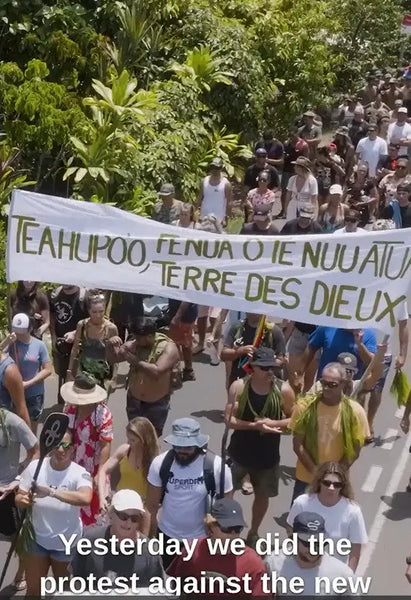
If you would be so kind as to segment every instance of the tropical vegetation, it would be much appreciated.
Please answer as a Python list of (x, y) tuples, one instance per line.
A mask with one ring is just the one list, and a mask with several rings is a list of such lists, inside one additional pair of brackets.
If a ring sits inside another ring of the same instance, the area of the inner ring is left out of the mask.
[(343, 93), (354, 91), (362, 85), (364, 74), (374, 68), (397, 67), (400, 54), (407, 61), (411, 48), (408, 38), (400, 33), (401, 16), (410, 3), (391, 0), (77, 0), (0, 0), (0, 207), (4, 227), (10, 191), (14, 186), (30, 185), (32, 190), (91, 201), (110, 203), (138, 214), (148, 214), (161, 181), (174, 182), (179, 197), (190, 202), (196, 197), (199, 181), (211, 156), (220, 155), (230, 176), (239, 179), (253, 143), (267, 125), (281, 136), (304, 108), (311, 104), (322, 114)]

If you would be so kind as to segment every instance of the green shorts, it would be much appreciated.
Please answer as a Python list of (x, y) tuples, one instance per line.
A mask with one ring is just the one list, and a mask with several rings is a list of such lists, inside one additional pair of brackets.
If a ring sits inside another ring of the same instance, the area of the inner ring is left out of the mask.
[(231, 466), (234, 490), (241, 489), (242, 481), (246, 475), (249, 475), (251, 483), (254, 489), (254, 493), (259, 496), (274, 497), (278, 496), (279, 480), (279, 464), (267, 469), (261, 469), (246, 467), (241, 465), (234, 461), (233, 461)]

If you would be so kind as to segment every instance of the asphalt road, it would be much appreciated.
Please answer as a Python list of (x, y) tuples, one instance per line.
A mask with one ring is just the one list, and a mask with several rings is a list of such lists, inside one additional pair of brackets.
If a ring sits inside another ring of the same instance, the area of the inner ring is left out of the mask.
[[(384, 399), (377, 417), (375, 430), (377, 438), (374, 444), (364, 448), (359, 459), (352, 470), (352, 478), (356, 497), (363, 510), (370, 539), (359, 568), (360, 573), (372, 577), (371, 593), (410, 596), (411, 588), (404, 576), (404, 558), (411, 550), (410, 532), (411, 508), (411, 495), (404, 490), (411, 467), (408, 450), (411, 440), (400, 433), (399, 419), (394, 400), (389, 394), (389, 381), (387, 381)], [(219, 453), (221, 437), (223, 432), (222, 409), (225, 403), (224, 366), (211, 367), (207, 355), (201, 355), (195, 365), (197, 381), (187, 383), (172, 397), (172, 406), (166, 428), (166, 433), (173, 419), (190, 415), (201, 422), (202, 430), (211, 436), (210, 448)], [(288, 509), (292, 491), (295, 461), (290, 438), (286, 436), (281, 441), (281, 480), (279, 497), (272, 500), (260, 533), (273, 532), (284, 533), (283, 524), (285, 515)], [(110, 398), (109, 403), (114, 419), (114, 448), (125, 440), (125, 426), (127, 422), (125, 408), (125, 389), (120, 387)], [(50, 410), (56, 397), (57, 379), (53, 376), (47, 381), (46, 407)], [(238, 494), (237, 498), (244, 507), (246, 520), (250, 518), (251, 498)], [(8, 548), (7, 541), (0, 541), (0, 565), (3, 565)], [(16, 564), (14, 558), (5, 582), (7, 586), (13, 578)], [(10, 588), (6, 587), (1, 593), (10, 593)], [(411, 372), (409, 360), (406, 371)]]
[[(369, 544), (363, 551), (358, 573), (372, 578), (370, 595), (397, 595), (410, 596), (411, 586), (404, 577), (406, 556), (411, 553), (410, 525), (411, 521), (411, 494), (405, 491), (411, 468), (409, 453), (411, 437), (402, 435), (399, 425), (401, 415), (397, 409), (395, 399), (390, 395), (389, 390), (393, 372), (391, 372), (385, 386), (383, 401), (376, 419), (374, 443), (364, 448), (351, 473), (356, 499), (362, 507), (369, 536)], [(165, 430), (167, 435), (172, 420), (184, 416), (192, 416), (200, 422), (202, 430), (210, 435), (210, 448), (220, 454), (221, 438), (224, 430), (222, 412), (226, 399), (224, 366), (212, 367), (209, 363), (209, 357), (205, 354), (196, 358), (195, 369), (197, 381), (185, 383), (182, 389), (173, 395), (171, 409)], [(274, 533), (285, 534), (284, 525), (292, 494), (295, 459), (289, 436), (284, 436), (281, 443), (281, 479), (279, 496), (271, 501), (268, 513), (259, 534)], [(119, 388), (110, 396), (109, 404), (114, 420), (114, 448), (125, 441), (125, 427), (127, 423), (124, 388)], [(46, 382), (46, 413), (53, 407), (57, 393), (57, 378), (53, 375)], [(244, 508), (246, 521), (250, 519), (252, 497), (238, 493), (236, 497)], [(10, 584), (14, 577), (16, 562), (13, 557), (1, 594), (10, 594)], [(2, 567), (10, 544), (0, 538), (0, 567)], [(411, 380), (411, 356), (405, 366)], [(397, 340), (393, 338), (393, 353), (397, 351)], [(120, 372), (124, 374), (125, 366), (121, 365)]]

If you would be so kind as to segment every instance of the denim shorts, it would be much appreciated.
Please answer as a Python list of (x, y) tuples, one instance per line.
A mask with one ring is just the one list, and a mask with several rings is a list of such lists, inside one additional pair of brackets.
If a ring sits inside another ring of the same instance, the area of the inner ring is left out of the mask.
[(28, 411), (31, 421), (38, 422), (43, 411), (44, 403), (44, 395), (40, 394), (26, 399), (26, 403)]
[(379, 378), (372, 391), (382, 391), (387, 377), (389, 372), (392, 361), (392, 357), (393, 358), (391, 354), (386, 354), (384, 358), (384, 363), (383, 372), (380, 378)]
[(71, 562), (74, 556), (74, 550), (70, 554), (66, 554), (64, 550), (50, 550), (45, 548), (39, 544), (35, 541), (33, 541), (28, 549), (27, 554), (30, 555), (30, 554), (52, 559), (59, 562)]

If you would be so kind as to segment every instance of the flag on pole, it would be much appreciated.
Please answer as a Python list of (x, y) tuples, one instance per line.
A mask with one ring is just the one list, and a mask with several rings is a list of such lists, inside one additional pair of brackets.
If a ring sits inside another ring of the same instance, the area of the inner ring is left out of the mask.
[[(258, 348), (262, 341), (266, 324), (266, 317), (264, 314), (260, 319), (255, 335), (252, 345), (256, 348)], [(245, 356), (240, 360), (240, 367), (248, 374), (252, 373), (249, 365), (250, 361), (249, 357)]]

